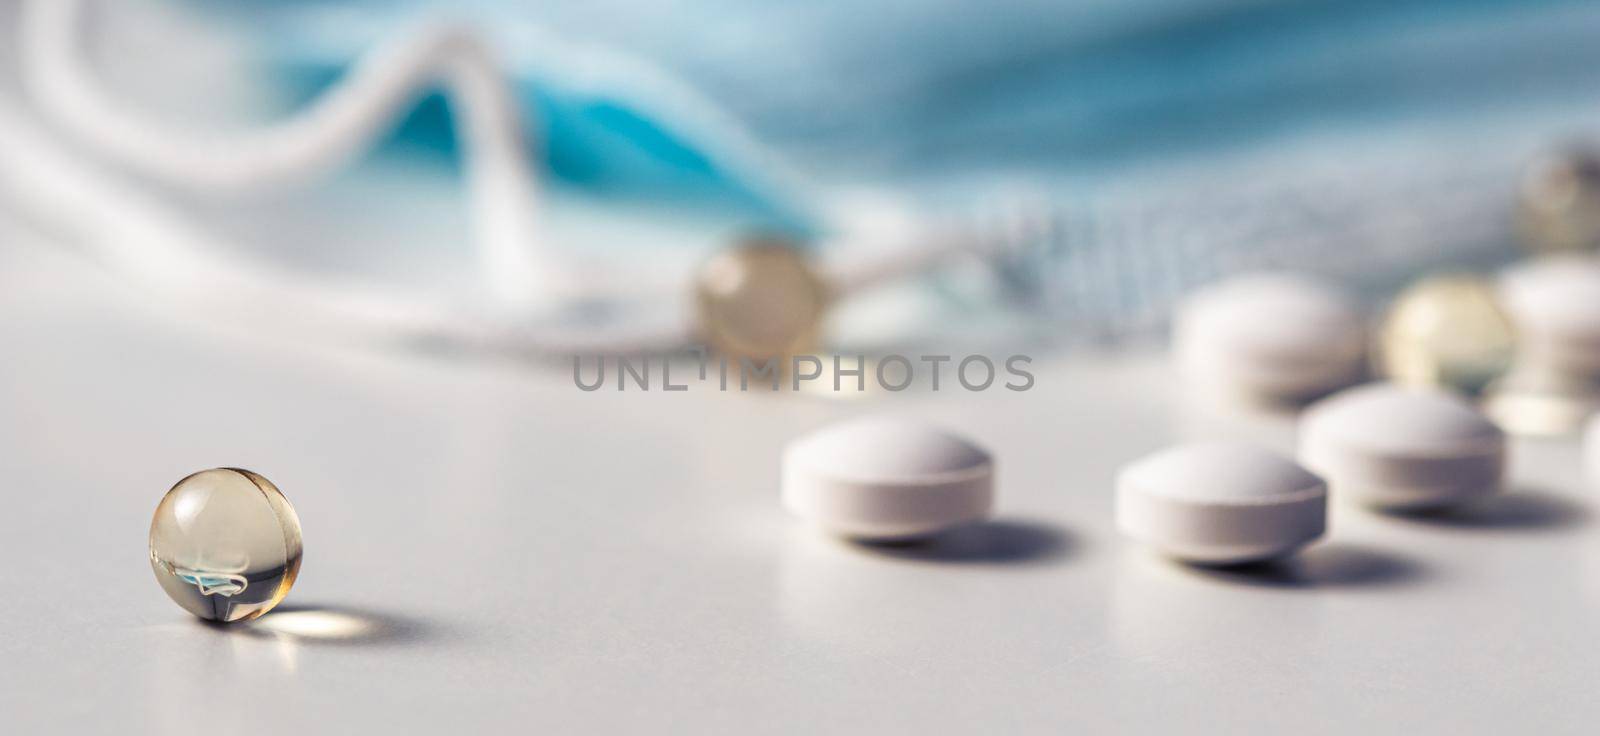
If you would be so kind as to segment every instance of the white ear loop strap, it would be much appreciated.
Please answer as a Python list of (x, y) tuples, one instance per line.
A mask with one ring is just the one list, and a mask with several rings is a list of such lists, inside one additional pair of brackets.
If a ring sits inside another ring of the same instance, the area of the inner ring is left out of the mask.
[[(247, 133), (222, 136), (176, 131), (122, 107), (97, 83), (79, 43), (85, 0), (24, 0), (20, 26), (23, 82), (49, 119), (103, 155), (146, 176), (201, 193), (254, 191), (303, 183), (338, 169), (366, 148), (430, 85), (441, 84), (450, 97), (466, 162), (478, 252), (495, 310), (474, 319), (464, 310), (410, 302), (402, 294), (322, 282), (212, 251), (198, 232), (156, 202), (116, 188), (76, 162), (64, 163), (61, 195), (96, 203), (105, 228), (129, 228), (148, 237), (106, 238), (99, 245), (109, 261), (177, 292), (222, 297), (225, 291), (315, 323), (317, 311), (383, 332), (420, 333), (535, 352), (566, 343), (625, 350), (670, 348), (688, 338), (688, 324), (659, 324), (619, 337), (531, 327), (529, 320), (582, 300), (589, 285), (577, 283), (577, 271), (536, 234), (537, 189), (520, 113), (506, 78), (488, 47), (467, 29), (438, 25), (379, 47), (363, 56), (346, 76), (305, 109), (285, 120)], [(1015, 226), (976, 228), (951, 223), (938, 227), (918, 226), (901, 235), (890, 248), (821, 266), (835, 296), (843, 298), (882, 282), (933, 269), (956, 256), (994, 256), (1017, 246)], [(122, 239), (142, 249), (132, 253)]]
[(440, 340), (481, 343), (492, 336), (441, 305), (375, 288), (321, 282), (226, 253), (176, 212), (95, 167), (68, 154), (38, 130), (7, 110), (0, 109), (0, 154), (9, 164), (0, 168), (0, 193), (8, 205), (81, 245), (119, 276), (126, 276), (161, 293), (179, 296), (184, 304), (203, 311), (223, 311), (257, 321), (329, 333), (341, 339)]
[(484, 315), (447, 300), (369, 284), (336, 281), (277, 268), (217, 245), (215, 237), (198, 229), (179, 212), (62, 147), (31, 122), (0, 105), (0, 161), (0, 203), (83, 248), (115, 276), (139, 283), (192, 313), (220, 313), (250, 325), (286, 329), (294, 334), (314, 334), (345, 344), (416, 345), (498, 353), (527, 358), (564, 358), (574, 353), (667, 351), (683, 346), (689, 337), (683, 322), (628, 332), (568, 329)]
[(363, 57), (347, 76), (308, 107), (285, 121), (233, 137), (176, 134), (117, 105), (95, 81), (78, 42), (84, 0), (28, 0), (22, 8), (20, 30), (23, 82), (50, 119), (99, 152), (147, 176), (199, 192), (243, 192), (300, 183), (336, 170), (365, 149), (430, 85), (442, 84), (456, 111), (481, 262), (493, 303), (519, 312), (561, 303), (575, 288), (550, 247), (537, 236), (537, 188), (520, 115), (506, 79), (486, 45), (468, 31), (439, 25), (380, 47)]

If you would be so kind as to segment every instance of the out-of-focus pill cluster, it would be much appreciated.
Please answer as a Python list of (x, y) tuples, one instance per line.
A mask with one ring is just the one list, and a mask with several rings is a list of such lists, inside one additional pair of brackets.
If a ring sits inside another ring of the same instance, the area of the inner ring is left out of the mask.
[(1369, 366), (1381, 377), (1406, 385), (1443, 387), (1477, 399), (1504, 429), (1521, 434), (1560, 434), (1570, 432), (1595, 408), (1600, 391), (1600, 155), (1580, 151), (1536, 165), (1522, 191), (1519, 212), (1529, 257), (1495, 274), (1448, 273), (1424, 276), (1399, 293), (1371, 325), (1353, 297), (1334, 284), (1301, 274), (1278, 273), (1235, 276), (1196, 291), (1180, 304), (1174, 322), (1174, 345), (1180, 366), (1200, 390), (1218, 389), (1262, 401), (1301, 401), (1357, 382)]
[[(1371, 313), (1339, 284), (1298, 272), (1241, 273), (1197, 290), (1178, 303), (1173, 319), (1172, 356), (1189, 393), (1293, 409), (1299, 416), (1294, 456), (1220, 436), (1161, 449), (1124, 466), (1116, 478), (1115, 524), (1128, 536), (1172, 558), (1204, 566), (1249, 563), (1287, 556), (1324, 535), (1330, 497), (1384, 513), (1443, 513), (1499, 492), (1506, 477), (1508, 434), (1566, 435), (1589, 421), (1588, 470), (1600, 472), (1600, 275), (1600, 157), (1575, 154), (1537, 166), (1524, 189), (1520, 206), (1529, 257), (1492, 274), (1429, 274), (1400, 291), (1386, 307)], [(839, 426), (796, 441), (785, 456), (784, 497), (791, 510), (840, 535), (869, 540), (921, 538), (987, 516), (993, 496), (991, 457), (964, 440), (913, 424), (880, 421)]]
[[(1151, 476), (1150, 467), (1172, 465), (1172, 457), (1222, 457), (1218, 450), (1190, 444), (1158, 453), (1127, 467), (1119, 479), (1119, 524), (1127, 533), (1179, 558), (1197, 562), (1245, 562), (1284, 554), (1320, 535), (1291, 532), (1311, 528), (1309, 512), (1264, 514), (1261, 507), (1299, 503), (1320, 490), (1382, 512), (1434, 511), (1463, 505), (1500, 490), (1506, 469), (1506, 435), (1570, 436), (1600, 407), (1600, 157), (1581, 152), (1539, 163), (1522, 189), (1519, 211), (1528, 257), (1494, 274), (1449, 273), (1425, 276), (1401, 291), (1373, 320), (1340, 285), (1296, 273), (1254, 273), (1234, 276), (1196, 291), (1179, 304), (1173, 323), (1174, 359), (1190, 391), (1299, 409), (1296, 458), (1270, 458), (1258, 447), (1256, 461), (1188, 463), (1184, 472)], [(1273, 488), (1242, 503), (1239, 488)], [(1600, 455), (1600, 436), (1589, 436), (1584, 446)], [(1316, 480), (1293, 480), (1284, 463)]]

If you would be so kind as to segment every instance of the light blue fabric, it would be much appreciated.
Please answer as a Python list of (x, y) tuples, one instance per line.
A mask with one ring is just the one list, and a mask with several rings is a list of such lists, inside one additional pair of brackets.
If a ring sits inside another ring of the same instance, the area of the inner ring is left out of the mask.
[[(1344, 138), (1407, 128), (1431, 137), (1462, 121), (1499, 120), (1507, 130), (1536, 119), (1541, 129), (1595, 130), (1600, 114), (1600, 3), (1563, 0), (883, 0), (705, 0), (659, 3), (630, 0), (558, 0), (520, 7), (480, 0), (362, 0), (333, 4), (308, 0), (181, 0), (252, 32), (275, 80), (305, 99), (336, 77), (360, 51), (425, 15), (474, 21), (514, 45), (518, 27), (533, 26), (558, 39), (616, 50), (681, 81), (744, 127), (820, 190), (846, 183), (885, 183), (912, 190), (997, 175), (1042, 174), (1057, 182), (1099, 181), (1173, 159), (1225, 156), (1309, 135), (1333, 132)], [(525, 107), (546, 125), (545, 163), (555, 177), (605, 196), (693, 203), (736, 213), (758, 226), (807, 231), (806, 191), (779, 191), (762, 172), (715, 164), (721, 141), (691, 135), (671, 115), (624, 91), (577, 91), (522, 68), (516, 81)], [(450, 160), (452, 139), (439, 99), (432, 98), (406, 120), (395, 136), (396, 148)]]
[[(1308, 128), (1361, 127), (1410, 120), (1484, 114), (1511, 115), (1600, 97), (1600, 4), (1575, 0), (882, 0), (709, 0), (657, 3), (622, 0), (556, 0), (523, 7), (481, 0), (361, 0), (334, 5), (306, 0), (187, 0), (241, 16), (281, 60), (295, 60), (313, 37), (333, 68), (380, 35), (426, 14), (459, 17), (493, 28), (532, 24), (566, 38), (627, 52), (685, 81), (805, 169), (841, 169), (840, 178), (885, 176), (1013, 162), (1042, 167), (1115, 168), (1169, 154), (1237, 146)], [(593, 118), (596, 127), (621, 139), (670, 131), (671, 121), (651, 120), (652, 111), (630, 108), (628, 126)], [(597, 159), (637, 154), (626, 146), (580, 154), (561, 147), (554, 153), (591, 162), (563, 170), (595, 176)], [(715, 142), (677, 140), (661, 163), (693, 169), (697, 157), (677, 155)], [(584, 104), (552, 93), (545, 103), (570, 121), (585, 118)], [(613, 138), (587, 133), (571, 144), (588, 149)], [(538, 80), (524, 79), (525, 92), (536, 95)], [(640, 151), (660, 153), (658, 145), (641, 140)]]
[[(690, 140), (627, 100), (569, 90), (524, 76), (515, 80), (525, 119), (536, 125), (542, 162), (550, 174), (563, 181), (605, 195), (668, 200), (729, 209), (748, 218), (750, 227), (798, 235), (809, 234), (811, 225), (797, 205), (777, 192), (756, 188), (753, 172), (730, 171), (717, 164), (708, 153), (710, 142)], [(423, 157), (453, 169), (457, 164), (455, 133), (445, 97), (436, 92), (425, 97), (397, 125), (386, 146), (391, 152)], [(277, 65), (278, 80), (300, 102), (314, 97), (345, 72), (346, 61), (318, 62), (302, 58)]]
[[(1110, 332), (1163, 320), (1172, 297), (1198, 282), (1245, 267), (1290, 267), (1331, 273), (1343, 280), (1385, 290), (1425, 269), (1491, 264), (1516, 252), (1510, 214), (1517, 178), (1532, 155), (1575, 138), (1600, 136), (1600, 3), (1581, 0), (693, 0), (552, 0), (518, 8), (486, 0), (357, 0), (336, 4), (298, 0), (180, 0), (252, 31), (275, 79), (302, 98), (315, 94), (363, 49), (426, 14), (478, 22), (514, 48), (519, 27), (624, 53), (682, 82), (772, 150), (818, 192), (853, 184), (881, 185), (919, 198), (927, 208), (964, 214), (1006, 184), (1038, 185), (1056, 222), (1051, 235), (1007, 268), (1011, 296), (1082, 331)], [(548, 123), (545, 162), (553, 176), (601, 196), (687, 203), (731, 214), (757, 227), (815, 229), (802, 205), (813, 192), (775, 189), (767, 172), (716, 163), (722, 140), (688, 133), (684, 122), (626, 89), (579, 91), (520, 67), (517, 83), (526, 107)], [(393, 149), (450, 160), (451, 136), (434, 99), (398, 128)], [(582, 64), (557, 57), (553, 68)]]

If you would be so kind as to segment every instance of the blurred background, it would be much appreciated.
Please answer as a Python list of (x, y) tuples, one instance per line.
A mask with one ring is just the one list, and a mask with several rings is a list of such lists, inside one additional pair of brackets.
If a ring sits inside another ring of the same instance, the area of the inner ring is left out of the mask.
[[(113, 140), (131, 122), (198, 146), (279, 125), (316, 102), (376, 49), (446, 23), (482, 40), (504, 74), (538, 190), (526, 208), (537, 215), (541, 257), (581, 259), (596, 291), (541, 315), (538, 329), (591, 336), (598, 347), (630, 345), (621, 335), (691, 333), (696, 268), (751, 233), (779, 234), (834, 269), (929, 245), (942, 232), (971, 225), (986, 246), (840, 300), (826, 314), (825, 345), (868, 352), (933, 347), (949, 351), (1066, 345), (1159, 333), (1178, 294), (1226, 273), (1272, 265), (1327, 274), (1378, 298), (1430, 268), (1490, 268), (1518, 254), (1518, 189), (1536, 160), (1587, 142), (1600, 124), (1600, 7), (1585, 2), (1351, 2), (1234, 0), (850, 2), (222, 2), (211, 0), (88, 0), (63, 44), (44, 43), (23, 2), (11, 0), (0, 17), (0, 150), (6, 150), (0, 248), (58, 244), (130, 287), (129, 298), (184, 305), (189, 283), (210, 278), (187, 261), (222, 254), (272, 276), (236, 289), (259, 310), (299, 314), (271, 326), (293, 336), (343, 321), (317, 306), (333, 292), (373, 287), (383, 292), (362, 314), (421, 311), (429, 333), (506, 332), (505, 320), (454, 310), (482, 288), (484, 266), (474, 258), (474, 192), (463, 179), (460, 115), (433, 76), (383, 110), (369, 145), (288, 185), (227, 191), (155, 175)], [(99, 115), (51, 68), (68, 53), (120, 116)], [(163, 252), (164, 228), (179, 228), (194, 254)], [(262, 307), (273, 301), (308, 304), (303, 311)], [(1019, 234), (1005, 225), (1021, 213), (1030, 225)]]

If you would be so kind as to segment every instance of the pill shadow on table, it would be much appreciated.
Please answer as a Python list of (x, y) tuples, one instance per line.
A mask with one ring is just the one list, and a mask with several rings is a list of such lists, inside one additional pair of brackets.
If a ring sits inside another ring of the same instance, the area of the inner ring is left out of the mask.
[(439, 633), (435, 627), (420, 620), (372, 610), (343, 606), (325, 606), (309, 604), (284, 604), (252, 621), (232, 624), (207, 623), (212, 627), (232, 634), (288, 640), (298, 644), (340, 646), (401, 646), (419, 643), (436, 637)]
[(1457, 508), (1389, 514), (1394, 518), (1409, 523), (1449, 528), (1518, 531), (1556, 530), (1582, 526), (1587, 523), (1591, 515), (1590, 510), (1578, 501), (1537, 489), (1524, 489), (1491, 496)]
[(1390, 551), (1373, 547), (1343, 543), (1323, 543), (1284, 559), (1228, 566), (1184, 565), (1190, 570), (1200, 576), (1227, 583), (1258, 587), (1288, 589), (1316, 589), (1353, 587), (1380, 587), (1415, 583), (1426, 577), (1424, 568), (1414, 561)]
[(1015, 519), (997, 519), (958, 527), (928, 539), (908, 542), (851, 542), (853, 546), (872, 553), (897, 558), (938, 563), (973, 564), (1037, 564), (1066, 557), (1075, 545), (1073, 536), (1063, 528), (1043, 522)]

